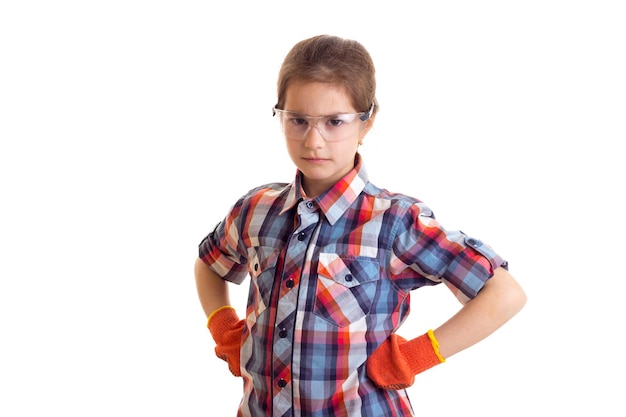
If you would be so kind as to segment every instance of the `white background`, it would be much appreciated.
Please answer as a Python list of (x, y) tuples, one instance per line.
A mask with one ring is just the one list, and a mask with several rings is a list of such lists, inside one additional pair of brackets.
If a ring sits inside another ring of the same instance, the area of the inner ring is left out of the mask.
[[(241, 393), (240, 383), (216, 357), (196, 294), (192, 271), (198, 243), (242, 193), (267, 181), (291, 181), (295, 172), (271, 115), (278, 69), (290, 46), (304, 38), (325, 32), (358, 40), (371, 52), (377, 66), (380, 115), (362, 150), (373, 183), (426, 201), (446, 228), (459, 228), (486, 241), (509, 260), (512, 272), (528, 293), (529, 301), (523, 311), (492, 337), (418, 377), (409, 394), (418, 415), (522, 416), (533, 415), (623, 415), (624, 333), (624, 151), (626, 103), (625, 14), (619, 1), (451, 1), (406, 3), (373, 1), (239, 2), (110, 0), (106, 1), (5, 1), (0, 6), (0, 410), (1, 416), (225, 416), (234, 415)], [(439, 325), (459, 308), (453, 296), (442, 286), (413, 293), (413, 314), (400, 333), (411, 338)], [(243, 313), (247, 283), (233, 291), (233, 301)]]

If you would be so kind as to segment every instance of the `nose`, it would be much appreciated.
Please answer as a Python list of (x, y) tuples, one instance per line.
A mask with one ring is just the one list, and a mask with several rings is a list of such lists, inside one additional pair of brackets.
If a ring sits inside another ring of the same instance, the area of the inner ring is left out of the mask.
[(321, 147), (326, 142), (318, 125), (316, 124), (311, 124), (308, 128), (304, 135), (304, 145), (308, 147), (315, 148)]

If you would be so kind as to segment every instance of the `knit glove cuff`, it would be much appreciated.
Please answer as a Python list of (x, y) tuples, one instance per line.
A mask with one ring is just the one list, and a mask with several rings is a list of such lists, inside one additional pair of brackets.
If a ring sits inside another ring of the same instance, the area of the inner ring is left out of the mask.
[(207, 322), (207, 326), (216, 344), (215, 350), (216, 356), (228, 363), (229, 369), (234, 376), (241, 376), (240, 363), (240, 355), (242, 334), (245, 325), (244, 320), (239, 320), (234, 308), (230, 306), (224, 306), (214, 311), (209, 317)]
[(207, 322), (207, 326), (215, 342), (219, 344), (223, 336), (230, 330), (240, 321), (235, 310), (232, 306), (224, 306), (215, 310), (209, 317)]
[(366, 362), (366, 368), (368, 375), (378, 387), (389, 390), (398, 390), (407, 388), (413, 384), (416, 375), (446, 360), (439, 354), (438, 343), (433, 333), (430, 329), (426, 334), (412, 340), (408, 341), (400, 336), (393, 334), (377, 348)]

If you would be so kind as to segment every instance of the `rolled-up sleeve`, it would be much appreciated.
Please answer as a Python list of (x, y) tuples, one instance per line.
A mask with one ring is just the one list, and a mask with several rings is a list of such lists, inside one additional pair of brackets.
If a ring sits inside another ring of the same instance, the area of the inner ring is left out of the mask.
[(394, 243), (392, 268), (395, 276), (400, 276), (404, 279), (398, 281), (404, 285), (415, 288), (421, 285), (411, 284), (411, 272), (415, 273), (416, 284), (426, 278), (433, 284), (444, 283), (462, 303), (475, 297), (497, 267), (508, 267), (506, 261), (489, 246), (478, 239), (468, 236), (460, 231), (448, 231), (437, 221), (429, 208), (422, 203), (415, 203), (407, 210), (398, 228)]

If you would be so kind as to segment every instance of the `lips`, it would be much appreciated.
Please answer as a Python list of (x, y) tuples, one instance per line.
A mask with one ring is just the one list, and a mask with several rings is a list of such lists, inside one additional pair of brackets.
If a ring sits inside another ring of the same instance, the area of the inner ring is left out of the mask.
[(304, 160), (310, 163), (320, 163), (328, 161), (328, 159), (316, 157), (303, 157)]

